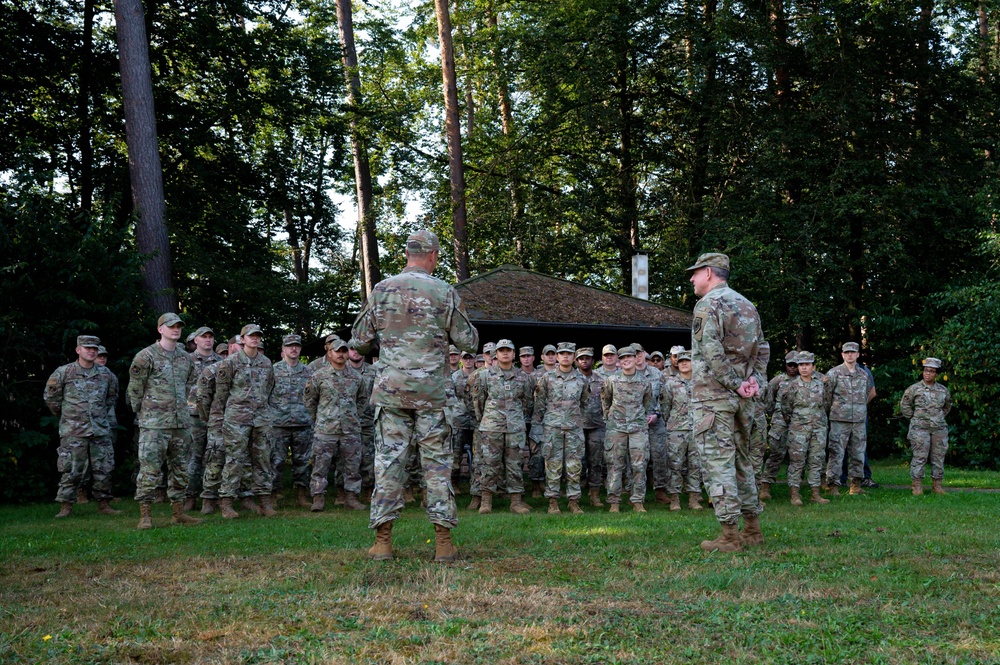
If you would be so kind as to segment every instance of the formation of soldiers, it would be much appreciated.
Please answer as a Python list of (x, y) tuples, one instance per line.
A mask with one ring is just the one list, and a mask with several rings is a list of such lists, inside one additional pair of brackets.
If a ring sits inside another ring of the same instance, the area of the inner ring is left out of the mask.
[[(704, 490), (724, 531), (702, 548), (732, 551), (764, 542), (758, 519), (786, 454), (791, 503), (801, 507), (803, 478), (815, 503), (830, 503), (820, 492), (838, 495), (845, 458), (851, 494), (863, 493), (868, 402), (876, 395), (870, 372), (858, 363), (859, 346), (851, 341), (842, 346), (843, 363), (821, 375), (811, 352), (788, 352), (783, 373), (764, 383), (769, 351), (753, 305), (727, 287), (728, 256), (704, 254), (690, 270), (699, 302), (694, 313), (691, 350), (675, 345), (667, 358), (638, 344), (603, 346), (599, 365), (593, 349), (568, 342), (545, 346), (536, 367), (534, 349), (505, 338), (478, 348), (478, 335), (467, 319), (454, 291), (428, 275), (436, 264), (437, 238), (421, 231), (407, 240), (415, 260), (433, 254), (434, 261), (399, 276), (401, 284), (421, 284), (452, 313), (441, 320), (452, 329), (420, 348), (420, 335), (410, 335), (410, 346), (386, 335), (384, 319), (411, 322), (395, 300), (400, 289), (387, 279), (357, 319), (351, 344), (332, 334), (325, 339), (326, 355), (305, 366), (300, 335), (283, 336), (280, 360), (273, 362), (262, 353), (262, 329), (250, 323), (227, 343), (215, 344), (214, 330), (203, 326), (188, 336), (189, 351), (181, 344), (182, 321), (175, 313), (162, 314), (157, 323), (159, 340), (137, 353), (130, 367), (127, 397), (138, 423), (136, 497), (140, 510), (139, 530), (152, 528), (151, 503), (169, 499), (174, 524), (197, 524), (192, 510), (238, 519), (237, 506), (264, 516), (275, 515), (288, 459), (297, 506), (322, 512), (332, 476), (339, 504), (358, 511), (371, 499), (372, 528), (378, 531), (372, 558), (391, 559), (391, 526), (405, 498), (419, 488), (438, 536), (436, 560), (449, 561), (457, 555), (448, 533), (457, 524), (453, 490), (465, 461), (469, 460), (471, 510), (491, 514), (498, 496), (507, 496), (511, 513), (528, 514), (525, 492), (549, 499), (548, 513), (558, 515), (563, 496), (570, 512), (578, 515), (585, 488), (592, 506), (602, 507), (602, 486), (610, 512), (619, 512), (623, 497), (642, 514), (649, 483), (656, 501), (679, 511), (684, 492), (691, 510), (700, 510)], [(108, 355), (95, 336), (79, 336), (76, 361), (56, 369), (45, 386), (45, 402), (60, 419), (58, 518), (69, 516), (85, 483), (90, 483), (101, 514), (118, 514), (110, 505), (118, 379), (104, 366)], [(930, 357), (923, 362), (922, 380), (905, 391), (900, 410), (911, 422), (913, 495), (921, 494), (925, 464), (930, 461), (934, 492), (941, 492), (950, 395), (936, 380), (941, 361)], [(364, 362), (377, 337), (382, 361)], [(423, 410), (442, 413), (441, 420), (421, 421)], [(450, 345), (446, 357), (435, 350), (450, 339), (463, 346)]]

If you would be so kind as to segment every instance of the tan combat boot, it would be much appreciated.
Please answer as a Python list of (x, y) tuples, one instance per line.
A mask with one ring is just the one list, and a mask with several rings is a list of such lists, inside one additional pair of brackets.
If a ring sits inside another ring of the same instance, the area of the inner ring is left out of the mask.
[(152, 529), (153, 527), (151, 519), (151, 504), (147, 503), (140, 503), (140, 519), (137, 525), (137, 529), (144, 530)]
[(568, 500), (568, 508), (572, 514), (583, 514), (584, 512), (579, 505), (579, 499)]
[(60, 512), (54, 517), (57, 519), (65, 518), (72, 514), (73, 504), (70, 502), (61, 502), (60, 507), (61, 505)]
[(263, 495), (260, 500), (261, 506), (261, 515), (265, 517), (271, 517), (278, 514), (274, 507), (272, 495)]
[(203, 499), (202, 502), (201, 514), (206, 515), (210, 515), (215, 513), (217, 508), (217, 499)]
[(801, 507), (803, 504), (800, 494), (799, 487), (793, 487), (789, 486), (790, 496), (790, 501), (791, 505)]
[(183, 509), (185, 512), (194, 511), (196, 507), (196, 497), (186, 497), (186, 498), (183, 504)]
[(308, 488), (304, 487), (297, 487), (296, 490), (297, 494), (296, 501), (296, 507), (310, 508), (312, 504), (309, 494)]
[(670, 499), (667, 494), (665, 489), (656, 489), (655, 492), (655, 497), (654, 501), (657, 503), (666, 504), (670, 503)]
[(603, 507), (603, 503), (601, 501), (599, 497), (599, 488), (595, 487), (591, 487), (589, 490), (589, 498), (590, 502), (593, 507)]
[(689, 509), (694, 510), (703, 510), (703, 506), (701, 504), (701, 492), (688, 492), (689, 500)]
[[(416, 499), (413, 492), (411, 488), (408, 487), (403, 489), (403, 496), (404, 504), (414, 503)], [(338, 494), (339, 497), (339, 491)]]
[(679, 494), (675, 493), (670, 495), (670, 511), (680, 511), (681, 509)]
[(322, 512), (325, 508), (325, 494), (317, 494), (312, 497), (312, 502), (310, 508), (312, 512)]
[(523, 501), (522, 494), (518, 493), (511, 494), (510, 511), (516, 514), (526, 514), (531, 512), (531, 507)]
[(80, 487), (77, 492), (76, 499), (76, 504), (85, 504), (90, 502), (88, 498), (86, 489)]
[(770, 487), (771, 484), (767, 482), (763, 482), (760, 489), (759, 494), (759, 501), (767, 501), (771, 500)]
[(701, 542), (700, 547), (706, 551), (735, 552), (742, 551), (742, 544), (738, 527), (738, 524), (722, 524), (722, 534), (715, 540)]
[(253, 512), (259, 516), (262, 515), (262, 511), (256, 500), (252, 495), (248, 497), (243, 497), (241, 500), (241, 505), (242, 509)]
[(840, 497), (839, 486), (834, 482), (830, 482), (832, 483), (828, 483), (828, 490), (830, 495)]
[(167, 503), (167, 494), (165, 488), (156, 488), (153, 503)]
[(450, 563), (455, 561), (458, 557), (458, 551), (452, 542), (449, 528), (435, 524), (434, 526), (435, 530), (436, 542), (434, 562), (443, 563)]
[(543, 498), (543, 485), (541, 481), (533, 481), (532, 498)]
[(549, 503), (548, 514), (560, 514), (561, 512), (558, 503), (558, 499), (554, 498), (550, 498)]
[(853, 477), (850, 481), (850, 486), (849, 495), (856, 495), (865, 494), (865, 492), (861, 486), (861, 480)]
[(609, 513), (620, 513), (620, 503), (616, 501), (616, 502), (611, 503), (609, 498)]
[(647, 512), (644, 506), (643, 502), (632, 502), (634, 512), (643, 513)]
[(943, 478), (937, 478), (932, 480), (932, 489), (933, 493), (942, 495), (946, 493), (943, 488)]
[(815, 503), (822, 504), (829, 504), (830, 502), (828, 499), (824, 498), (820, 495), (820, 489), (817, 485), (817, 487), (811, 487), (811, 501)]
[(376, 530), (376, 539), (374, 544), (368, 551), (368, 556), (375, 561), (380, 561), (391, 560), (393, 557), (391, 536), (393, 521), (389, 521), (380, 525)]
[(184, 510), (184, 504), (181, 502), (171, 502), (172, 516), (171, 523), (187, 525), (200, 524), (202, 519), (187, 516)]
[(923, 494), (922, 479), (912, 479), (912, 483), (911, 487), (913, 496), (919, 496)]
[(835, 483), (830, 482), (824, 477), (821, 481), (820, 489), (825, 492), (829, 490), (831, 486), (836, 486)]
[(226, 519), (235, 519), (239, 517), (239, 514), (233, 509), (232, 498), (221, 498), (219, 501), (219, 508), (221, 516)]
[(351, 492), (347, 492), (345, 496), (345, 505), (348, 509), (357, 511), (361, 511), (367, 508), (359, 501), (356, 493)]
[(481, 505), (481, 496), (477, 496), (473, 495), (469, 505), (467, 509), (471, 511), (476, 511), (480, 509)]
[(493, 495), (491, 491), (483, 490), (481, 497), (479, 511), (478, 509), (479, 514), (490, 514), (492, 511), (492, 499)]
[(748, 547), (762, 545), (764, 542), (763, 534), (760, 525), (759, 516), (743, 512), (744, 524), (743, 530), (740, 534), (740, 539), (741, 543), (744, 547)]
[[(342, 486), (336, 490), (334, 502), (333, 506), (341, 506), (345, 505), (345, 492)], [(412, 501), (412, 494), (410, 494), (410, 498), (406, 502), (408, 503)], [(407, 492), (409, 490), (404, 490), (404, 499)]]
[(98, 513), (105, 515), (116, 515), (122, 512), (119, 510), (113, 509), (110, 505), (110, 500), (106, 499), (98, 499)]

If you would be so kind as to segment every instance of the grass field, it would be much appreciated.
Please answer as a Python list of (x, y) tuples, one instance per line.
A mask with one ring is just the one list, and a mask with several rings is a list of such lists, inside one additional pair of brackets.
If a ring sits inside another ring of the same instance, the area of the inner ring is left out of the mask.
[[(531, 516), (461, 512), (455, 538), (464, 559), (448, 567), (431, 563), (433, 531), (418, 508), (408, 508), (394, 530), (396, 561), (376, 564), (363, 557), (373, 538), (366, 516), (337, 509), (316, 515), (285, 505), (279, 518), (244, 518), (230, 523), (214, 517), (195, 527), (168, 527), (168, 506), (154, 506), (154, 531), (136, 532), (137, 506), (131, 501), (116, 502), (123, 516), (99, 517), (93, 504), (80, 506), (69, 520), (54, 521), (55, 504), (0, 508), (0, 663), (1000, 663), (1000, 495), (970, 492), (914, 497), (904, 490), (878, 489), (858, 497), (843, 497), (826, 506), (791, 507), (782, 485), (762, 517), (766, 545), (736, 555), (703, 554), (697, 542), (719, 532), (711, 511), (672, 513), (656, 505), (645, 516), (587, 508), (587, 515), (548, 517), (537, 499)], [(981, 487), (1000, 487), (1000, 474), (974, 473), (967, 479)], [(876, 467), (875, 479), (892, 484), (902, 462)]]

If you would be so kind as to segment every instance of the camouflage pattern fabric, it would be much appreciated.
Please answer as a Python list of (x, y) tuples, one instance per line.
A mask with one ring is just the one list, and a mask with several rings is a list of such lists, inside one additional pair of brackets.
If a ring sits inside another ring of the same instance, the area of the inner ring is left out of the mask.
[(787, 452), (787, 424), (777, 407), (781, 392), (787, 384), (789, 378), (787, 374), (783, 372), (770, 380), (765, 394), (764, 405), (765, 414), (770, 418), (767, 441), (767, 447), (768, 453), (762, 473), (761, 482), (772, 484), (776, 481), (780, 466)]
[(607, 432), (620, 432), (633, 433), (641, 431), (648, 432), (647, 415), (652, 407), (652, 388), (645, 379), (637, 373), (627, 375), (619, 370), (607, 377), (603, 383), (601, 392), (602, 406)]
[(674, 376), (667, 376), (661, 385), (659, 410), (666, 427), (666, 445), (670, 474), (666, 489), (668, 493), (679, 494), (684, 486), (684, 468), (687, 467), (687, 491), (700, 491), (701, 478), (700, 461), (693, 442), (691, 410), (691, 392), (692, 380), (683, 378), (679, 373)]
[(188, 429), (191, 425), (191, 418), (187, 400), (190, 389), (197, 379), (190, 355), (179, 346), (173, 351), (165, 351), (157, 342), (141, 350), (134, 358), (130, 368), (130, 380), (127, 391), (130, 406), (138, 416), (138, 426), (143, 429)]
[(540, 449), (545, 471), (545, 497), (558, 499), (563, 476), (566, 480), (566, 497), (571, 500), (578, 499), (581, 494), (580, 482), (584, 452), (583, 413), (586, 409), (590, 398), (587, 378), (573, 367), (567, 373), (558, 368), (551, 372), (543, 373), (536, 382), (532, 422), (543, 426)]
[(283, 359), (273, 364), (274, 382), (274, 388), (271, 400), (273, 419), (272, 424), (277, 427), (289, 428), (304, 427), (310, 427), (313, 423), (304, 405), (304, 395), (306, 384), (313, 373), (306, 365), (297, 362), (293, 367)]
[(276, 491), (282, 487), (283, 483), (285, 465), (290, 451), (292, 462), (293, 487), (308, 487), (310, 474), (309, 467), (312, 451), (313, 432), (311, 427), (283, 427), (273, 426), (270, 431), (273, 477), (272, 489)]
[(213, 352), (210, 356), (204, 356), (195, 352), (190, 355), (194, 366), (195, 380), (190, 387), (187, 400), (192, 422), (191, 432), (192, 438), (188, 468), (189, 485), (186, 491), (186, 497), (191, 498), (199, 496), (203, 490), (204, 466), (204, 460), (208, 434), (207, 417), (202, 418), (198, 406), (198, 382), (205, 369), (222, 361), (223, 357)]
[(751, 422), (751, 428), (749, 442), (749, 453), (756, 480), (761, 478), (766, 447), (767, 427), (767, 422), (764, 407), (764, 400), (758, 396), (752, 399), (754, 410)]
[[(139, 436), (139, 471), (137, 479), (135, 500), (139, 503), (152, 503), (155, 497), (155, 492), (163, 476), (162, 469), (165, 463), (167, 467), (167, 496), (171, 503), (183, 501), (188, 484), (187, 469), (191, 437), (189, 427), (172, 429), (156, 428), (141, 428)], [(186, 407), (182, 405), (182, 410), (187, 414)]]
[(343, 486), (345, 491), (357, 494), (361, 491), (362, 482), (360, 473), (361, 451), (361, 441), (358, 433), (339, 432), (333, 434), (319, 433), (314, 435), (312, 445), (312, 471), (309, 482), (310, 494), (314, 496), (326, 493), (331, 466), (334, 460), (338, 462), (343, 474)]
[(661, 371), (651, 365), (647, 364), (644, 368), (636, 370), (636, 374), (643, 376), (650, 384), (652, 391), (652, 398), (649, 415), (657, 415), (656, 420), (649, 427), (649, 456), (648, 467), (654, 490), (665, 489), (669, 482), (671, 473), (666, 441), (667, 433), (665, 422), (659, 417), (660, 411), (660, 393), (663, 380), (663, 375)]
[(258, 427), (270, 427), (273, 419), (273, 394), (275, 381), (272, 363), (263, 353), (258, 353), (252, 358), (241, 349), (238, 353), (230, 356), (220, 363), (215, 375), (215, 393), (212, 405), (212, 415), (222, 415), (224, 423), (228, 423)]
[(454, 417), (454, 429), (472, 429), (475, 427), (475, 419), (473, 411), (472, 396), (471, 392), (466, 390), (468, 382), (469, 376), (461, 367), (450, 375), (456, 397), (460, 403), (455, 406)]
[(800, 487), (804, 468), (807, 468), (807, 484), (812, 487), (821, 485), (821, 474), (826, 452), (828, 421), (827, 414), (830, 394), (824, 378), (818, 378), (815, 373), (810, 381), (806, 381), (799, 377), (789, 381), (782, 394), (779, 407), (783, 416), (788, 423), (788, 446), (789, 464), (787, 476), (789, 487)]
[(47, 380), (44, 391), (44, 401), (52, 414), (59, 417), (59, 436), (77, 438), (110, 436), (111, 430), (108, 414), (112, 411), (117, 400), (117, 381), (109, 370), (96, 364), (89, 368), (83, 368), (77, 361), (57, 368)]
[(582, 493), (580, 484), (584, 451), (584, 438), (582, 429), (563, 429), (545, 425), (543, 431), (543, 439), (541, 443), (541, 452), (545, 465), (545, 486), (544, 497), (549, 498), (559, 498), (562, 481), (565, 477), (566, 497), (570, 500), (578, 500)]
[(929, 386), (922, 381), (907, 388), (901, 400), (900, 407), (902, 415), (910, 420), (908, 435), (912, 455), (910, 469), (912, 479), (923, 479), (927, 462), (930, 462), (932, 479), (942, 479), (944, 474), (944, 460), (948, 449), (949, 435), (945, 418), (951, 410), (952, 404), (950, 393), (947, 388), (937, 383)]
[(828, 388), (832, 395), (830, 404), (829, 417), (831, 422), (865, 423), (867, 416), (867, 406), (870, 389), (867, 374), (860, 366), (856, 366), (852, 374), (845, 363), (835, 367), (827, 372)]
[(510, 433), (526, 431), (526, 421), (532, 412), (534, 400), (531, 389), (531, 384), (525, 373), (513, 367), (507, 371), (496, 366), (489, 368), (479, 376), (474, 386), (474, 399), (473, 403), (481, 432), (499, 432)]
[(119, 379), (113, 372), (106, 367), (102, 366), (101, 369), (107, 372), (110, 386), (115, 395), (115, 399), (108, 406), (108, 421), (111, 432), (112, 443), (117, 439), (117, 430), (119, 423), (116, 412), (117, 398), (119, 394)]
[[(330, 464), (335, 460), (353, 464), (350, 468), (341, 465), (334, 482), (354, 486), (355, 477), (359, 488), (347, 491), (360, 492), (361, 474), (361, 416), (367, 404), (366, 384), (362, 375), (349, 365), (341, 369), (328, 365), (311, 376), (306, 385), (304, 399), (306, 412), (314, 420), (313, 471), (310, 486), (313, 490), (320, 484), (325, 492)], [(326, 449), (317, 451), (315, 442), (320, 436), (324, 437)], [(318, 463), (326, 463), (326, 469), (316, 467)]]
[(645, 501), (648, 451), (648, 430), (642, 430), (631, 432), (608, 430), (605, 439), (605, 458), (607, 466), (606, 489), (608, 502), (612, 504), (620, 503), (623, 490), (623, 481), (626, 476), (630, 479), (631, 491), (630, 502), (639, 503)]
[(371, 364), (363, 362), (361, 372), (365, 395), (365, 408), (360, 417), (361, 423), (361, 442), (362, 448), (360, 465), (363, 486), (370, 488), (374, 486), (374, 407), (371, 403), (370, 399), (377, 373), (376, 368)]
[(832, 485), (839, 484), (842, 473), (845, 453), (848, 457), (848, 478), (861, 480), (864, 476), (864, 463), (867, 441), (866, 422), (831, 421), (829, 427), (826, 476), (828, 484)]
[(60, 438), (60, 444), (57, 450), (57, 470), (61, 475), (55, 501), (61, 503), (75, 503), (78, 491), (81, 487), (89, 468), (90, 460), (89, 450), (92, 437), (83, 437), (65, 436)]
[(222, 480), (219, 493), (220, 498), (237, 498), (241, 496), (240, 490), (241, 486), (245, 487), (244, 478), (249, 467), (251, 475), (249, 491), (253, 496), (265, 496), (272, 493), (273, 471), (271, 464), (271, 447), (269, 435), (270, 426), (257, 426), (224, 420), (222, 428), (222, 433), (225, 450), (225, 462), (222, 472)]
[(606, 430), (603, 426), (599, 428), (584, 429), (584, 446), (585, 456), (583, 462), (582, 483), (584, 480), (589, 488), (599, 488), (603, 486), (606, 472), (605, 449)]
[(204, 499), (218, 499), (222, 481), (222, 472), (225, 465), (225, 446), (220, 423), (207, 426), (207, 443), (203, 462), (204, 466), (202, 490), (200, 496)]
[(485, 490), (495, 494), (502, 490), (510, 494), (523, 493), (524, 489), (521, 464), (523, 451), (526, 447), (526, 436), (523, 430), (519, 432), (494, 432), (480, 431), (479, 441), (480, 473), (480, 491)]
[(223, 357), (213, 352), (210, 356), (203, 356), (196, 352), (189, 354), (194, 367), (195, 377), (195, 382), (192, 383), (188, 391), (187, 400), (189, 411), (193, 419), (199, 419), (197, 404), (197, 378), (201, 376), (204, 370), (208, 367), (222, 361)]

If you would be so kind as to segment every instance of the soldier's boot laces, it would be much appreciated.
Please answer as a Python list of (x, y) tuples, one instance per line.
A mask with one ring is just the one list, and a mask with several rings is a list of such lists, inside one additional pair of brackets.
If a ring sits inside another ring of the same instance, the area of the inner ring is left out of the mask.
[(922, 479), (912, 479), (912, 483), (911, 488), (913, 496), (919, 496), (923, 494)]
[(943, 488), (943, 478), (933, 478), (932, 481), (932, 491), (936, 494), (942, 495), (946, 493)]
[(492, 492), (483, 489), (478, 514), (490, 514), (492, 511)]
[(670, 495), (670, 511), (680, 511), (681, 507), (679, 494), (675, 493)]
[(762, 482), (759, 494), (759, 501), (767, 501), (771, 500), (770, 487), (770, 483), (766, 482)]
[[(334, 502), (334, 506), (344, 506), (346, 501), (345, 496), (345, 492), (342, 487), (337, 489)], [(413, 501), (412, 494), (407, 502)], [(404, 500), (405, 498), (405, 491), (404, 493)]]
[(357, 494), (352, 492), (347, 492), (345, 499), (345, 505), (348, 509), (356, 511), (362, 511), (366, 509), (366, 506), (361, 503), (358, 499)]
[(105, 515), (117, 515), (121, 513), (121, 510), (113, 509), (110, 504), (110, 500), (106, 499), (99, 499), (98, 502), (98, 513)]
[(450, 529), (440, 525), (434, 524), (436, 541), (434, 562), (443, 563), (450, 563), (455, 561), (458, 557), (458, 551), (452, 542), (450, 533)]
[(511, 495), (510, 512), (517, 514), (526, 514), (531, 512), (531, 507), (523, 501), (522, 494), (520, 493), (515, 493)]
[(644, 506), (643, 502), (632, 502), (634, 512), (641, 513), (645, 513), (647, 512)]
[(312, 512), (322, 512), (325, 508), (325, 494), (317, 494), (312, 497), (312, 503), (310, 504), (310, 508)]
[(368, 557), (376, 561), (383, 561), (393, 559), (391, 534), (393, 522), (389, 521), (379, 525), (376, 531), (376, 537), (374, 545), (368, 551)]
[(800, 494), (800, 491), (798, 487), (789, 487), (790, 495), (790, 501), (791, 505), (796, 506), (802, 506), (803, 504)]
[(811, 487), (811, 501), (815, 503), (822, 504), (829, 504), (830, 500), (822, 497), (820, 493), (820, 487)]
[(589, 490), (589, 496), (590, 504), (594, 507), (603, 507), (604, 504), (601, 501), (599, 495), (599, 488), (595, 487), (591, 487)]
[(206, 515), (210, 515), (215, 513), (217, 508), (217, 499), (203, 499), (202, 502), (201, 514)]
[(472, 511), (476, 511), (480, 509), (481, 505), (481, 497), (473, 495), (471, 500), (468, 506), (468, 510)]
[(147, 503), (140, 503), (140, 519), (137, 525), (137, 529), (142, 530), (152, 529), (153, 527), (151, 517), (151, 504)]
[(759, 516), (743, 512), (744, 522), (743, 530), (740, 534), (740, 540), (743, 547), (758, 546), (764, 544), (764, 539), (760, 524)]
[(166, 503), (167, 499), (166, 488), (156, 488), (153, 503)]
[(537, 480), (533, 482), (532, 498), (543, 498), (543, 493), (542, 482)]
[(310, 508), (312, 504), (309, 494), (308, 488), (304, 487), (297, 487), (296, 490), (297, 494), (296, 503), (297, 507)]
[(573, 500), (569, 500), (568, 505), (569, 509), (572, 514), (583, 514), (584, 512), (579, 505), (579, 499), (575, 499)]
[(60, 507), (61, 505), (60, 512), (54, 517), (57, 519), (65, 518), (72, 514), (73, 504), (70, 502), (61, 502)]
[(171, 502), (172, 515), (171, 524), (188, 525), (200, 524), (203, 520), (199, 518), (192, 517), (187, 515), (184, 510), (184, 504), (181, 502)]
[(241, 502), (241, 506), (244, 510), (251, 511), (258, 515), (258, 516), (262, 515), (262, 511), (255, 498), (251, 496), (242, 498)]
[(670, 500), (667, 494), (665, 489), (655, 489), (655, 503), (666, 504), (670, 503)]
[(849, 495), (858, 495), (867, 493), (861, 488), (861, 479), (855, 478), (850, 479), (850, 486)]
[(277, 515), (279, 513), (275, 510), (272, 495), (265, 495), (261, 497), (261, 516), (270, 517)]
[(560, 514), (561, 512), (558, 503), (558, 499), (554, 498), (550, 498), (549, 503), (548, 514)]
[(411, 488), (408, 487), (403, 489), (403, 498), (405, 504), (413, 503), (415, 501), (415, 497), (413, 492)]
[(689, 509), (694, 510), (703, 510), (703, 506), (701, 504), (701, 493), (692, 491), (688, 493), (689, 499)]
[(234, 510), (232, 503), (232, 498), (221, 498), (219, 501), (219, 507), (221, 516), (226, 519), (235, 519), (239, 517), (239, 513)]
[(86, 489), (84, 488), (79, 488), (77, 492), (76, 499), (76, 503), (81, 504), (85, 504), (89, 502)]
[(194, 511), (196, 507), (196, 497), (186, 497), (183, 506), (183, 510), (186, 512)]
[(836, 482), (828, 482), (827, 484), (829, 493), (831, 496), (835, 496), (839, 497), (840, 495), (839, 488)]
[(738, 527), (738, 524), (721, 524), (722, 530), (722, 534), (714, 540), (701, 542), (700, 547), (706, 551), (735, 552), (742, 551), (743, 548)]

